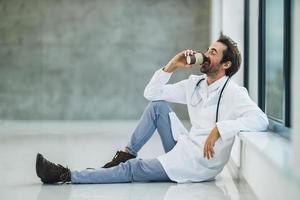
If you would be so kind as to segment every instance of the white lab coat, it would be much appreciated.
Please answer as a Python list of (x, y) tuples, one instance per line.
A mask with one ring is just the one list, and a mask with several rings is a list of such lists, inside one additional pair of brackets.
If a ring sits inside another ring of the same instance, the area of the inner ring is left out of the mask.
[[(225, 76), (208, 86), (206, 81), (206, 75), (199, 76), (190, 74), (189, 78), (174, 84), (167, 84), (172, 74), (159, 69), (155, 73), (145, 89), (144, 94), (145, 98), (151, 101), (160, 100), (176, 103), (186, 104), (192, 126), (189, 133), (184, 127), (174, 112), (169, 114), (173, 136), (177, 143), (173, 149), (167, 153), (158, 157), (160, 162), (171, 180), (179, 183), (190, 182), (198, 182), (213, 179), (223, 168), (229, 159), (235, 135), (241, 131), (265, 131), (268, 126), (268, 120), (266, 116), (250, 98), (246, 89), (237, 85), (232, 79), (229, 80), (223, 92), (219, 108), (219, 118), (217, 124), (215, 121), (217, 104), (220, 92), (228, 77)], [(216, 125), (221, 136), (214, 145), (215, 154), (213, 158), (209, 160), (203, 157), (203, 148), (207, 137), (211, 131)], [(205, 80), (200, 83), (200, 87), (195, 92), (192, 100), (191, 100), (196, 84), (201, 78), (205, 78)], [(195, 105), (200, 100), (199, 104)]]

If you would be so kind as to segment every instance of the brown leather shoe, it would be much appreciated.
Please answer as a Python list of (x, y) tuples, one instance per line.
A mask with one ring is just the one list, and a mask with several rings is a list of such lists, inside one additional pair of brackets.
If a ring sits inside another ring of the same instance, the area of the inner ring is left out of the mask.
[(121, 151), (117, 151), (117, 152), (113, 159), (109, 162), (104, 165), (103, 168), (108, 168), (116, 166), (123, 162), (123, 163), (130, 159), (136, 158), (136, 157), (126, 152)]
[(61, 166), (63, 165), (55, 164), (53, 163), (44, 158), (40, 153), (38, 153), (36, 159), (36, 173), (43, 183), (51, 184), (54, 183), (63, 182), (61, 183), (66, 183), (71, 181), (71, 170), (66, 167)]

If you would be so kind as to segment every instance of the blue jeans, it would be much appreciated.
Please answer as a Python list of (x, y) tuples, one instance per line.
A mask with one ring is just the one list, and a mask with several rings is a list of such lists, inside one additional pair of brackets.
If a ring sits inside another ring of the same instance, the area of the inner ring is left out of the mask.
[[(88, 169), (80, 171), (71, 171), (71, 177), (72, 183), (111, 183), (132, 182), (137, 181), (141, 182), (154, 181), (171, 181), (160, 163), (157, 159), (133, 159), (114, 167), (110, 168)], [(131, 154), (137, 156), (138, 151), (142, 148), (145, 143), (149, 140), (156, 130), (159, 134), (162, 142), (163, 147), (166, 153), (172, 149), (175, 146), (176, 142), (173, 138), (171, 129), (171, 125), (169, 117), (169, 114), (172, 110), (166, 101), (154, 101), (149, 103), (144, 112), (126, 147)]]

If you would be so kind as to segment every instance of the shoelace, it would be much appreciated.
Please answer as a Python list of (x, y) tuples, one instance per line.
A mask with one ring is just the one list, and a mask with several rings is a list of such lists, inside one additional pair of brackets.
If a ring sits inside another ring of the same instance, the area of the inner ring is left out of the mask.
[(70, 171), (67, 166), (65, 167), (61, 166), (63, 165), (57, 164), (58, 168), (58, 172), (60, 175), (59, 177), (63, 184), (64, 183), (65, 183), (69, 181), (70, 175)]
[(119, 157), (120, 151), (117, 151), (116, 155), (113, 157), (113, 161), (117, 160), (118, 155)]

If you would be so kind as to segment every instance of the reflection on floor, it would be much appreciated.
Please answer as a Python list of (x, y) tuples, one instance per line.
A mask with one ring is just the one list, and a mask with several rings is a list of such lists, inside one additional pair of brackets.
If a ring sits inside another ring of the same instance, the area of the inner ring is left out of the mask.
[[(216, 200), (255, 200), (257, 199), (246, 183), (242, 181), (237, 182), (232, 179), (229, 174), (227, 168), (212, 182), (184, 184), (166, 183), (141, 183), (82, 185), (74, 185), (70, 184), (62, 185), (45, 185), (41, 184), (35, 173), (35, 157), (37, 152), (43, 153), (46, 157), (52, 161), (65, 165), (72, 169), (82, 169), (88, 167), (99, 167), (112, 158), (116, 151), (120, 149), (125, 145), (136, 122), (80, 122), (60, 123), (50, 122), (46, 123), (32, 122), (2, 122), (0, 125), (0, 176), (2, 180), (0, 183), (0, 199), (5, 200), (12, 199), (16, 200), (21, 199), (36, 199), (40, 200), (55, 199), (59, 200), (72, 199), (104, 199), (108, 200), (123, 199), (162, 199), (166, 200), (187, 199), (191, 200), (195, 199)], [(159, 138), (156, 133), (153, 138), (148, 142), (139, 154), (140, 158), (148, 158), (155, 157), (163, 153)]]

